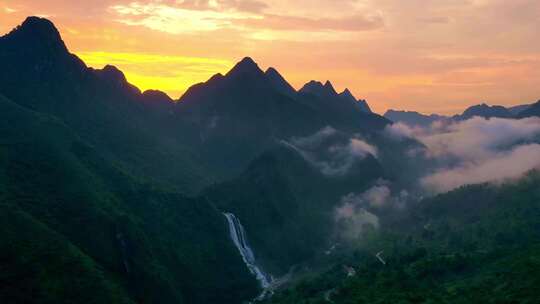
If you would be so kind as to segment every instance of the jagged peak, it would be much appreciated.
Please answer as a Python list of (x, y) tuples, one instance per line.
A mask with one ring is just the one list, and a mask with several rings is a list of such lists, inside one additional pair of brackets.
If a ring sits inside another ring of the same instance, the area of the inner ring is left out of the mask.
[(62, 40), (59, 32), (53, 23), (49, 19), (32, 16), (26, 18), (23, 23), (15, 28), (9, 33), (2, 37), (8, 39), (22, 39), (27, 41), (31, 41), (33, 45), (37, 44), (41, 44), (49, 46), (55, 46), (67, 51), (67, 48)]
[(324, 89), (325, 88), (334, 94), (338, 94), (337, 93), (334, 87), (330, 81), (328, 80), (327, 80), (324, 85)]
[(265, 72), (265, 74), (273, 74), (282, 75), (273, 67), (269, 67)]
[(269, 67), (265, 72), (265, 74), (267, 78), (271, 83), (275, 89), (284, 94), (289, 96), (293, 96), (297, 92), (275, 68), (271, 67)]
[(243, 74), (263, 74), (262, 70), (261, 70), (257, 64), (252, 58), (248, 57), (245, 57), (240, 61), (228, 72), (226, 76), (231, 76)]
[(317, 96), (325, 98), (330, 97), (335, 97), (338, 95), (330, 81), (326, 81), (324, 85), (319, 81), (311, 80), (303, 86), (300, 92), (309, 93), (317, 95)]
[(305, 92), (309, 92), (314, 89), (321, 89), (323, 88), (323, 84), (319, 81), (312, 80), (308, 82), (300, 89), (300, 91)]
[(341, 97), (347, 100), (351, 101), (356, 102), (357, 100), (354, 96), (347, 87), (344, 91), (339, 94)]

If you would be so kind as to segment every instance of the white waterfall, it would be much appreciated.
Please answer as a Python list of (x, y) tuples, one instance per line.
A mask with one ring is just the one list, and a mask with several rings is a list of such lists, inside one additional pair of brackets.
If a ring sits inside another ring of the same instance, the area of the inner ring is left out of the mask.
[[(229, 227), (230, 236), (239, 251), (244, 262), (248, 268), (250, 272), (254, 275), (259, 282), (262, 288), (266, 291), (271, 285), (271, 280), (269, 277), (256, 263), (253, 251), (249, 245), (246, 236), (245, 231), (243, 227), (238, 219), (234, 214), (230, 213), (223, 213), (227, 219)], [(265, 293), (263, 291), (263, 296)]]

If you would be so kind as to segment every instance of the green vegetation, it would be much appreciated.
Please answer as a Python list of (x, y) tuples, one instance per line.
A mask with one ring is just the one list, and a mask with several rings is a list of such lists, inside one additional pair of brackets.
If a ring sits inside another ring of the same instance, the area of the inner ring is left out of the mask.
[[(413, 208), (399, 221), (387, 224), (386, 228), (374, 234), (369, 234), (359, 241), (357, 249), (350, 254), (337, 258), (338, 263), (317, 276), (306, 278), (272, 298), (268, 303), (329, 303), (376, 303), (535, 303), (540, 296), (537, 287), (540, 281), (540, 174), (536, 171), (519, 182), (513, 182), (500, 186), (485, 185), (469, 186), (423, 201)], [(353, 266), (357, 272), (355, 276), (347, 277), (343, 270), (343, 265)], [(384, 251), (382, 255), (387, 264), (383, 265), (374, 255), (380, 251)]]
[(42, 303), (128, 303), (133, 302), (156, 303), (214, 303), (218, 300), (237, 302), (256, 294), (256, 286), (229, 239), (224, 216), (204, 199), (191, 199), (170, 190), (158, 188), (150, 183), (134, 178), (103, 158), (90, 146), (86, 144), (57, 119), (27, 110), (0, 96), (0, 139), (0, 206), (1, 212), (0, 231), (2, 238), (0, 244), (1, 276), (0, 298), (10, 303), (26, 303), (36, 301)]

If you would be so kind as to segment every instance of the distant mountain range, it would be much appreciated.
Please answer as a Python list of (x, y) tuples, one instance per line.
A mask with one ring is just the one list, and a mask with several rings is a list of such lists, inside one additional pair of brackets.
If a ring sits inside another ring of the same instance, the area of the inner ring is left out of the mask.
[(539, 113), (540, 101), (533, 104), (527, 104), (506, 108), (502, 106), (482, 104), (472, 106), (468, 108), (461, 114), (449, 116), (434, 114), (427, 115), (412, 111), (408, 111), (388, 110), (383, 116), (394, 122), (400, 122), (412, 126), (428, 126), (437, 121), (460, 121), (469, 119), (476, 116), (489, 119), (493, 117), (502, 118), (521, 118), (533, 116), (540, 116)]

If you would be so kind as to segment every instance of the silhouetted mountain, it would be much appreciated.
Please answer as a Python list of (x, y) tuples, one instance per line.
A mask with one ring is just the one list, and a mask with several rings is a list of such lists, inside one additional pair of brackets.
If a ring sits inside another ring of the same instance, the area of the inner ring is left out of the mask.
[(296, 91), (283, 77), (278, 71), (271, 67), (266, 70), (265, 74), (268, 79), (276, 90), (290, 97), (294, 97), (296, 95)]
[(449, 119), (449, 117), (438, 115), (437, 114), (425, 115), (415, 111), (406, 111), (388, 110), (383, 116), (389, 119), (394, 122), (400, 122), (410, 126), (428, 126), (437, 121), (443, 121)]
[(523, 105), (519, 105), (506, 108), (514, 115), (517, 115), (530, 107), (531, 107), (532, 104), (525, 104)]
[(321, 82), (312, 80), (304, 85), (298, 92), (311, 94), (317, 96), (318, 98), (325, 99), (334, 99), (334, 98), (338, 97), (338, 95), (330, 81), (325, 81), (327, 82), (323, 85)]
[(350, 89), (346, 89), (341, 93), (339, 94), (340, 98), (347, 102), (351, 103), (358, 107), (362, 112), (368, 113), (372, 113), (372, 112), (366, 100), (361, 99), (357, 100), (349, 90)]
[(339, 95), (343, 100), (347, 101), (352, 102), (352, 103), (357, 102), (356, 98), (355, 98), (349, 90), (350, 89), (346, 89), (341, 93)]
[(52, 23), (45, 19), (30, 16), (22, 25), (0, 39), (0, 92), (18, 104), (34, 110), (58, 117), (109, 160), (117, 162), (126, 170), (132, 173), (147, 176), (176, 187), (187, 193), (193, 193), (211, 182), (212, 176), (197, 159), (187, 143), (178, 134), (177, 129), (183, 129), (167, 107), (146, 102), (147, 98), (135, 87), (127, 82), (122, 72), (112, 66), (107, 66), (102, 69), (87, 68), (81, 60), (69, 53)]
[(161, 91), (157, 90), (147, 90), (142, 93), (144, 101), (151, 103), (165, 104), (172, 105), (174, 102), (174, 100), (170, 98), (167, 94)]
[(537, 116), (535, 117), (540, 117), (540, 99), (539, 101), (531, 105), (526, 109), (519, 113), (518, 113), (517, 117), (520, 118), (532, 117)]
[(453, 116), (453, 119), (458, 120), (466, 120), (476, 116), (486, 118), (490, 118), (494, 117), (501, 118), (512, 118), (512, 114), (509, 110), (502, 106), (490, 106), (484, 103), (483, 104), (472, 106), (466, 109), (461, 115), (457, 115)]
[[(197, 135), (192, 138), (194, 145), (200, 147), (203, 158), (208, 159), (213, 167), (222, 168), (223, 172), (237, 172), (255, 157), (264, 151), (277, 139), (309, 135), (329, 125), (358, 132), (373, 132), (385, 126), (387, 121), (379, 116), (362, 112), (354, 101), (344, 100), (336, 93), (330, 82), (324, 84), (313, 82), (303, 87), (299, 94), (293, 94), (290, 87), (277, 71), (270, 69), (264, 74), (252, 59), (246, 57), (224, 76), (217, 74), (206, 82), (191, 86), (177, 104), (178, 119), (189, 123), (192, 133)], [(241, 145), (242, 149), (237, 148)]]
[(300, 89), (297, 99), (302, 102), (315, 108), (319, 111), (336, 120), (341, 122), (345, 128), (353, 127), (364, 132), (376, 130), (384, 127), (389, 122), (382, 117), (371, 112), (366, 101), (358, 101), (347, 89), (339, 95), (335, 90), (332, 84), (328, 80), (324, 85), (320, 82), (316, 81), (310, 81)]

